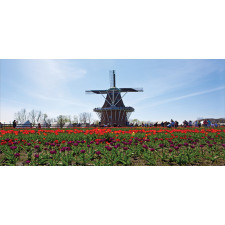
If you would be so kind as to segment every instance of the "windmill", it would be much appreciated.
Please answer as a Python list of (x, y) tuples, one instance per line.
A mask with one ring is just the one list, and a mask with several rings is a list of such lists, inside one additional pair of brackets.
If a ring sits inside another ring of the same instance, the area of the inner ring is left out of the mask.
[[(101, 94), (105, 100), (105, 101), (102, 107), (96, 108), (92, 111), (96, 112), (101, 122), (101, 125), (109, 125), (114, 126), (112, 125), (126, 126), (129, 118), (132, 112), (134, 112), (134, 108), (132, 107), (126, 107), (123, 102), (123, 97), (129, 92), (143, 92), (143, 88), (117, 88), (116, 85), (116, 81), (115, 70), (113, 70), (109, 72), (110, 78), (110, 88), (105, 90), (87, 90), (86, 93), (99, 94)], [(123, 94), (122, 96), (120, 95)]]

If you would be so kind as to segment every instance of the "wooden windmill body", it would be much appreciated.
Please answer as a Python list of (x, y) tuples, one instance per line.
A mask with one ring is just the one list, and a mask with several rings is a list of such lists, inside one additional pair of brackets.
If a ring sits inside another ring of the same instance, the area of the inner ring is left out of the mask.
[[(110, 71), (110, 78), (111, 84), (109, 89), (105, 90), (90, 90), (85, 92), (87, 93), (91, 93), (100, 94), (104, 97), (105, 101), (102, 107), (96, 108), (92, 111), (96, 112), (101, 122), (101, 125), (120, 126), (127, 126), (128, 124), (128, 120), (132, 112), (134, 112), (134, 108), (132, 107), (126, 107), (123, 102), (123, 97), (129, 92), (143, 92), (143, 88), (117, 88), (116, 86), (115, 71), (113, 70), (114, 71)], [(123, 93), (123, 96), (121, 96), (121, 93)]]

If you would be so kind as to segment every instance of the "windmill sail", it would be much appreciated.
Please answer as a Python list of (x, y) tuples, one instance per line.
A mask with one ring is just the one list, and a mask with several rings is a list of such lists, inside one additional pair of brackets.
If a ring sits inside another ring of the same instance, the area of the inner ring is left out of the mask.
[(115, 88), (116, 87), (116, 83), (115, 70), (111, 70), (109, 73), (110, 84), (110, 88)]

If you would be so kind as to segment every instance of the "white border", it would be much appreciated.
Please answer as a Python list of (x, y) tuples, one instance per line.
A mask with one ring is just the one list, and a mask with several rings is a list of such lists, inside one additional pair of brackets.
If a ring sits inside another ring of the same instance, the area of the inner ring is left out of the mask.
[[(8, 0), (1, 3), (0, 21), (1, 25), (0, 46), (0, 58), (19, 58), (51, 59), (61, 58), (84, 59), (164, 59), (184, 58), (189, 59), (220, 59), (225, 58), (224, 11), (224, 4), (222, 0), (209, 1), (195, 0), (185, 1), (171, 0), (149, 1), (145, 0), (135, 1), (118, 0), (110, 1), (97, 0), (69, 1), (71, 0), (59, 1), (42, 0), (36, 1), (20, 0)], [(97, 167), (69, 167), (65, 168), (45, 167), (0, 167), (1, 183), (0, 188), (2, 195), (0, 206), (2, 224), (43, 224), (138, 224), (224, 224), (223, 210), (224, 194), (224, 167)]]

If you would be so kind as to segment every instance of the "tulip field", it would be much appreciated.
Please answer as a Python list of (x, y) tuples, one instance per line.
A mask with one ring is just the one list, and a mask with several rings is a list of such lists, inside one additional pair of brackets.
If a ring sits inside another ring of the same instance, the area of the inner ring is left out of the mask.
[(85, 128), (63, 129), (0, 129), (0, 165), (3, 166), (209, 166), (216, 166), (225, 165), (225, 127), (220, 127), (215, 129), (209, 128), (159, 128), (145, 128), (141, 127), (135, 128)]

